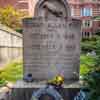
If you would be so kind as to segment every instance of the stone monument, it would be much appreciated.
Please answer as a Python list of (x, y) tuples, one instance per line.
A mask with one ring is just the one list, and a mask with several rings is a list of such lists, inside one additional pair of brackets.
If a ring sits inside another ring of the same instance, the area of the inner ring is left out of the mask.
[(39, 1), (36, 6), (35, 11), (35, 17), (31, 18), (32, 19), (28, 18), (24, 19), (23, 23), (24, 29), (23, 28), (24, 42), (24, 76), (31, 75), (32, 75), (33, 79), (36, 80), (46, 80), (51, 78), (60, 73), (62, 73), (64, 76), (66, 81), (75, 81), (79, 79), (79, 75), (80, 55), (80, 41), (81, 27), (81, 23), (79, 20), (71, 18), (70, 15), (70, 11), (68, 3), (67, 4), (66, 0), (39, 0)]
[[(63, 93), (61, 90), (61, 95), (63, 96), (64, 100), (72, 100), (79, 90), (80, 86), (77, 82), (78, 82), (79, 78), (80, 55), (80, 43), (81, 25), (81, 21), (70, 17), (70, 8), (66, 0), (39, 0), (35, 8), (35, 13), (33, 18), (25, 18), (23, 21), (23, 48), (24, 72), (24, 78), (28, 76), (30, 76), (33, 78), (33, 82), (18, 81), (12, 90), (12, 94), (11, 99), (7, 99), (10, 100), (30, 100), (33, 90), (35, 90), (41, 88), (45, 86), (45, 81), (51, 79), (55, 76), (59, 74), (63, 74), (65, 79), (64, 89)], [(17, 95), (15, 97), (14, 93), (15, 94)]]

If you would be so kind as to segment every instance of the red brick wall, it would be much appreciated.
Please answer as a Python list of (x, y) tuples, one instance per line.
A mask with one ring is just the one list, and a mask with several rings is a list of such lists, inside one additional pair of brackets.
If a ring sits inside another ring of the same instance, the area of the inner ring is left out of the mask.
[(0, 0), (0, 7), (3, 7), (1, 8), (6, 7), (9, 5), (12, 6), (16, 9), (20, 10), (20, 11), (24, 12), (24, 13), (29, 15), (29, 5), (28, 1), (30, 0)]
[[(95, 16), (100, 16), (100, 0), (96, 1), (90, 0), (68, 0), (69, 4), (70, 4), (71, 8), (74, 8), (74, 17), (76, 17), (82, 20), (82, 21), (87, 20), (92, 20), (90, 19), (94, 20), (91, 18)], [(90, 35), (91, 36), (94, 31), (95, 33), (95, 29), (96, 31), (99, 27), (100, 29), (100, 21), (94, 21), (92, 23), (92, 27), (90, 28), (82, 28), (82, 31), (85, 37), (85, 33), (86, 35), (89, 31)], [(81, 9), (85, 7), (89, 7), (92, 8), (92, 16), (81, 16)]]
[(100, 21), (93, 21), (93, 29), (94, 33), (97, 29), (100, 29)]
[(9, 5), (11, 5), (15, 7), (17, 3), (18, 0), (0, 0), (0, 7), (5, 7)]

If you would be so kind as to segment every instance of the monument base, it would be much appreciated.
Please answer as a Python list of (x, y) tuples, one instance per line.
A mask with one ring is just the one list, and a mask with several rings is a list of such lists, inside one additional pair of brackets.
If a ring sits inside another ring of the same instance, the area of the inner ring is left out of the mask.
[[(31, 100), (32, 95), (33, 91), (35, 91), (39, 89), (40, 88), (41, 88), (45, 87), (45, 83), (44, 85), (45, 82), (40, 82), (28, 83), (24, 81), (18, 81), (13, 88), (7, 99), (8, 100)], [(60, 93), (64, 99), (65, 100), (73, 100), (73, 99), (77, 94), (79, 91), (81, 87), (80, 83), (78, 82), (68, 85), (70, 84), (64, 84), (64, 89), (60, 91)]]

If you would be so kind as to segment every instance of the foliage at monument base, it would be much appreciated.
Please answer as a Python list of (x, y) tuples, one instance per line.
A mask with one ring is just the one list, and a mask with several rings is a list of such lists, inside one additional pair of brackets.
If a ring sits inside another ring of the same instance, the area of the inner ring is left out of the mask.
[(20, 79), (22, 79), (23, 75), (23, 71), (22, 67), (23, 63), (22, 65), (22, 60), (14, 60), (16, 61), (12, 61), (3, 68), (5, 69), (1, 69), (0, 72), (0, 83), (1, 85), (4, 84), (9, 81), (11, 82), (15, 82)]
[(86, 84), (86, 85), (90, 92), (89, 93), (89, 100), (100, 100), (100, 82), (99, 84), (100, 80), (100, 37), (98, 37), (96, 43), (95, 48), (96, 46), (95, 50), (96, 56), (95, 54), (94, 60), (90, 65), (85, 62), (86, 63), (85, 66), (88, 66), (89, 70), (85, 75), (82, 76), (84, 76), (84, 80)]
[[(94, 57), (90, 55), (86, 55), (84, 54), (83, 56), (83, 53), (80, 57), (80, 75), (83, 76), (87, 75), (92, 69), (93, 71), (93, 67), (95, 64), (95, 57)], [(92, 66), (92, 67), (91, 68), (91, 66)]]

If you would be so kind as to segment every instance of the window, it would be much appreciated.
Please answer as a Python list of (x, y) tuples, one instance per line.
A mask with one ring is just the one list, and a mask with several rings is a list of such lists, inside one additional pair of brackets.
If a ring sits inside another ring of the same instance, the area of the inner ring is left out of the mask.
[(81, 36), (82, 36), (83, 39), (84, 35), (84, 33), (83, 31)]
[(92, 8), (82, 8), (81, 11), (81, 16), (92, 16)]
[(72, 6), (71, 11), (71, 16), (74, 16), (74, 8)]
[(90, 20), (83, 20), (83, 28), (91, 28), (92, 26), (92, 21)]

